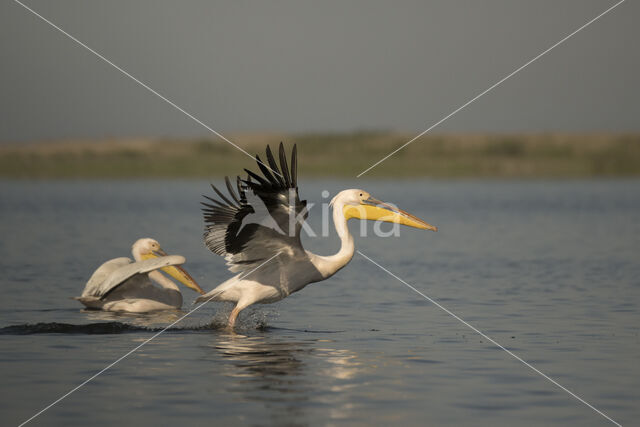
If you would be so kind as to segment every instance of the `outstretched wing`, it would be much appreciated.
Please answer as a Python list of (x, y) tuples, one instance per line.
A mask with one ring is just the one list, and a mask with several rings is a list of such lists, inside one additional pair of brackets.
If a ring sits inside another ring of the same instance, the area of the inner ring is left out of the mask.
[(236, 181), (237, 195), (228, 177), (224, 177), (229, 197), (212, 185), (214, 191), (220, 199), (204, 196), (209, 202), (202, 202), (205, 222), (204, 240), (207, 246), (212, 252), (225, 257), (232, 272), (244, 271), (253, 268), (278, 253), (291, 256), (303, 251), (300, 239), (300, 234), (303, 223), (307, 216), (306, 202), (299, 199), (297, 184), (297, 149), (295, 144), (291, 154), (291, 167), (289, 167), (282, 142), (279, 147), (279, 166), (268, 145), (266, 149), (266, 164), (256, 154), (256, 161), (262, 175), (246, 169), (248, 176), (244, 181), (238, 176)]

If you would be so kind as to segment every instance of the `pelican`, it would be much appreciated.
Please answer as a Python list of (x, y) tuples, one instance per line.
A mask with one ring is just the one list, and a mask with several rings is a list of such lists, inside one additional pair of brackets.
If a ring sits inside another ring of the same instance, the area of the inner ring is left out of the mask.
[[(204, 241), (207, 247), (216, 254), (225, 257), (229, 271), (237, 274), (207, 293), (197, 298), (195, 302), (224, 301), (236, 303), (228, 319), (228, 327), (232, 329), (241, 310), (255, 303), (272, 303), (280, 300), (312, 283), (327, 279), (347, 265), (354, 255), (354, 240), (347, 227), (347, 221), (352, 218), (385, 221), (425, 230), (437, 231), (437, 228), (416, 217), (389, 204), (377, 200), (364, 190), (352, 189), (341, 191), (331, 200), (333, 222), (342, 245), (336, 254), (328, 256), (317, 255), (304, 249), (301, 243), (301, 229), (308, 214), (305, 201), (299, 198), (297, 182), (297, 147), (293, 146), (290, 169), (282, 142), (279, 148), (279, 166), (268, 145), (266, 149), (266, 164), (256, 155), (255, 160), (263, 176), (246, 169), (247, 179), (236, 178), (237, 194), (227, 176), (225, 181), (229, 197), (212, 185), (213, 189), (219, 198), (204, 196), (208, 201), (202, 203), (205, 223)], [(261, 219), (257, 212), (267, 212), (267, 217)]]
[[(116, 258), (105, 262), (95, 271), (87, 283), (81, 296), (74, 298), (89, 308), (110, 311), (138, 313), (143, 313), (160, 310), (177, 309), (181, 308), (183, 300), (182, 295), (177, 285), (170, 279), (161, 273), (161, 271), (173, 277), (188, 287), (202, 294), (205, 293), (191, 276), (179, 265), (186, 263), (185, 258), (179, 255), (167, 255), (156, 240), (149, 238), (143, 238), (136, 241), (132, 247), (132, 254), (135, 262), (126, 257)], [(154, 286), (152, 281), (157, 283), (160, 287)]]

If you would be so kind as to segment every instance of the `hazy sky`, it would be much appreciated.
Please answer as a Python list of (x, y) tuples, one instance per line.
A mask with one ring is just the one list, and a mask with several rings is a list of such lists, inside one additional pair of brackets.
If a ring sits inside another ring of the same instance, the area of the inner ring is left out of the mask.
[[(85, 1), (24, 0), (26, 4), (223, 134), (238, 131), (340, 131), (380, 129), (420, 132), (615, 3), (601, 0), (371, 1)], [(0, 53), (2, 60), (0, 87), (0, 141), (119, 136), (205, 136), (209, 132), (12, 1), (0, 3)], [(629, 0), (434, 130), (445, 131), (640, 131), (640, 4)]]

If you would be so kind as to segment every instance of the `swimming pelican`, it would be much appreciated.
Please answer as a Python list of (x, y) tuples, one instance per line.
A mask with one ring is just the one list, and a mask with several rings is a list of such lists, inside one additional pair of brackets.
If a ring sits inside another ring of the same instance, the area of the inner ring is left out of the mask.
[[(213, 189), (222, 201), (206, 196), (210, 203), (203, 202), (205, 225), (204, 241), (212, 252), (225, 257), (229, 270), (238, 274), (221, 284), (211, 291), (197, 298), (196, 302), (213, 301), (226, 301), (236, 303), (227, 322), (232, 329), (240, 311), (254, 303), (270, 303), (278, 301), (314, 282), (325, 280), (344, 267), (354, 256), (354, 241), (347, 227), (347, 221), (352, 218), (385, 221), (437, 232), (437, 228), (389, 204), (377, 200), (364, 190), (352, 189), (341, 191), (331, 201), (334, 225), (341, 242), (340, 250), (332, 256), (320, 256), (305, 250), (301, 243), (300, 234), (304, 221), (307, 217), (306, 201), (301, 201), (298, 194), (297, 179), (297, 150), (295, 144), (291, 156), (290, 170), (282, 142), (279, 148), (279, 166), (275, 160), (271, 150), (267, 145), (266, 154), (268, 166), (256, 155), (256, 160), (263, 177), (245, 168), (248, 175), (246, 181), (237, 177), (237, 195), (227, 176), (224, 180), (232, 201), (213, 185)], [(266, 217), (260, 219), (259, 211), (267, 212)]]
[[(135, 262), (128, 258), (124, 257), (112, 259), (101, 265), (93, 274), (87, 283), (81, 297), (74, 298), (89, 308), (110, 311), (141, 313), (160, 310), (177, 309), (181, 308), (183, 300), (178, 286), (170, 279), (161, 273), (161, 271), (173, 277), (188, 287), (202, 294), (205, 293), (189, 274), (178, 265), (186, 262), (185, 258), (179, 255), (167, 255), (156, 240), (148, 238), (136, 240), (132, 247), (132, 252)], [(161, 286), (154, 286), (152, 280)]]

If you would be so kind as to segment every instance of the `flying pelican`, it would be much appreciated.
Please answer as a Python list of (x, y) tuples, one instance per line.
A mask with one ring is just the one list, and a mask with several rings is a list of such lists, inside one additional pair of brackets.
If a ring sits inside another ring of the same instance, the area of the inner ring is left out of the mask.
[[(89, 308), (110, 311), (140, 313), (160, 310), (177, 309), (181, 308), (183, 300), (181, 293), (177, 285), (170, 279), (161, 273), (161, 271), (173, 277), (188, 287), (202, 294), (205, 293), (194, 280), (180, 265), (186, 262), (185, 258), (179, 255), (167, 255), (156, 240), (149, 238), (143, 238), (136, 241), (132, 247), (132, 252), (135, 262), (126, 257), (116, 258), (103, 263), (93, 274), (87, 283), (81, 297), (74, 298)], [(154, 286), (152, 280), (161, 286)]]
[[(212, 185), (214, 191), (221, 200), (205, 196), (210, 203), (203, 202), (205, 225), (204, 239), (207, 246), (214, 253), (225, 257), (229, 270), (238, 274), (196, 299), (196, 302), (215, 301), (224, 301), (236, 303), (228, 319), (228, 326), (233, 329), (239, 312), (254, 303), (270, 303), (278, 301), (314, 282), (325, 280), (344, 267), (354, 256), (354, 241), (347, 227), (347, 221), (352, 218), (385, 221), (437, 232), (437, 228), (416, 217), (389, 204), (377, 200), (364, 190), (352, 189), (341, 191), (331, 201), (334, 225), (341, 242), (340, 250), (332, 256), (320, 256), (305, 250), (302, 245), (300, 236), (303, 222), (307, 217), (306, 201), (299, 200), (297, 183), (297, 148), (293, 146), (290, 170), (284, 148), (281, 142), (279, 149), (279, 166), (268, 145), (266, 151), (267, 165), (256, 155), (256, 162), (263, 176), (246, 169), (247, 179), (236, 178), (237, 195), (228, 177), (224, 179), (230, 198)], [(268, 218), (261, 219), (255, 214), (260, 211), (268, 212)]]

